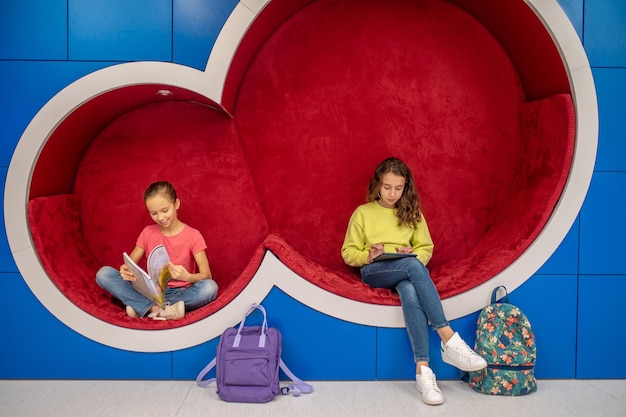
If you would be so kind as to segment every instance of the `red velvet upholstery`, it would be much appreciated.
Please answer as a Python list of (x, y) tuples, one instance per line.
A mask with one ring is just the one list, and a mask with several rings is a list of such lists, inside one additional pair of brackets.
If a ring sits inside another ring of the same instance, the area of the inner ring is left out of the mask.
[[(34, 196), (29, 205), (31, 232), (43, 266), (57, 286), (79, 307), (102, 320), (130, 328), (173, 328), (199, 320), (230, 302), (252, 278), (266, 249), (273, 251), (291, 270), (321, 287), (348, 298), (371, 303), (398, 304), (398, 298), (388, 290), (374, 290), (361, 284), (357, 272), (343, 264), (339, 252), (350, 213), (364, 199), (366, 185), (378, 161), (392, 155), (405, 159), (413, 169), (435, 244), (435, 253), (429, 267), (443, 299), (487, 281), (517, 259), (542, 230), (560, 196), (572, 157), (575, 122), (570, 95), (557, 94), (529, 102), (511, 59), (491, 33), (466, 12), (447, 2), (398, 1), (390, 8), (388, 2), (358, 2), (322, 0), (306, 7), (279, 27), (262, 46), (243, 77), (232, 119), (214, 109), (190, 102), (162, 102), (139, 106), (110, 121), (91, 142), (77, 169), (71, 194)], [(204, 232), (210, 263), (220, 290), (217, 301), (173, 323), (132, 320), (94, 282), (95, 271), (102, 265), (119, 266), (122, 251), (130, 251), (141, 228), (150, 222), (141, 197), (145, 186), (159, 178), (173, 182), (183, 200), (179, 218)]]
[[(132, 319), (126, 316), (123, 306), (95, 283), (94, 277), (96, 272), (102, 264), (87, 247), (80, 225), (80, 199), (74, 194), (66, 194), (46, 197), (35, 198), (29, 202), (29, 219), (33, 238), (42, 264), (55, 284), (63, 294), (76, 305), (88, 313), (106, 322), (129, 328), (142, 329), (160, 329), (176, 327), (195, 322), (220, 309), (236, 296), (247, 284), (261, 261), (264, 251), (260, 246), (251, 252), (249, 256), (249, 263), (241, 266), (240, 279), (228, 281), (220, 279), (221, 288), (218, 299), (209, 305), (186, 314), (184, 320), (176, 321), (156, 321)], [(113, 265), (119, 264), (121, 260), (116, 260)]]

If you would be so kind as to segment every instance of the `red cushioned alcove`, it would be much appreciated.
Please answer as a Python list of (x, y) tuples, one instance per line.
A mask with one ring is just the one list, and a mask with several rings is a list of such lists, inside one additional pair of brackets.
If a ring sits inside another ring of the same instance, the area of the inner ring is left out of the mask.
[[(544, 227), (562, 191), (568, 172), (574, 145), (574, 112), (567, 79), (557, 51), (538, 20), (521, 0), (496, 8), (483, 2), (320, 0), (286, 13), (288, 2), (274, 1), (258, 18), (234, 59), (223, 101), (231, 117), (190, 92), (176, 91), (177, 102), (147, 92), (164, 86), (132, 86), (95, 97), (63, 121), (49, 139), (33, 173), (29, 217), (32, 235), (42, 264), (60, 290), (81, 309), (107, 322), (128, 328), (155, 329), (176, 327), (195, 322), (228, 304), (251, 280), (266, 250), (270, 250), (298, 275), (338, 295), (370, 303), (399, 305), (398, 296), (387, 290), (374, 290), (361, 284), (357, 271), (344, 265), (339, 252), (349, 215), (363, 201), (366, 186), (376, 164), (392, 154), (405, 160), (413, 169), (435, 244), (435, 253), (429, 267), (443, 299), (458, 294), (494, 277), (521, 255)], [(161, 178), (174, 183), (182, 200), (180, 218), (204, 232), (213, 273), (221, 289), (216, 301), (176, 322), (155, 322), (127, 318), (124, 309), (94, 283), (95, 271), (104, 264), (119, 266), (122, 251), (131, 250), (142, 227), (151, 222), (141, 198), (145, 186)], [(497, 11), (516, 17), (518, 26), (499, 18)], [(69, 162), (61, 169), (55, 166), (62, 151)], [(68, 142), (74, 145), (67, 158)]]

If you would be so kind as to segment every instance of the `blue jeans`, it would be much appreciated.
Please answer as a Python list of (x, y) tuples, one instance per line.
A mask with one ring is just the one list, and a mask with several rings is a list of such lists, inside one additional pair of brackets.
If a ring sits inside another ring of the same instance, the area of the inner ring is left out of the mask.
[[(140, 317), (144, 317), (148, 314), (150, 309), (155, 303), (145, 297), (134, 289), (131, 282), (124, 280), (121, 276), (119, 270), (109, 266), (104, 266), (96, 273), (96, 281), (98, 285), (120, 300), (127, 306), (131, 306)], [(191, 286), (179, 288), (167, 288), (165, 294), (165, 300), (171, 304), (175, 303), (182, 300), (184, 302), (186, 311), (196, 309), (209, 303), (215, 299), (217, 295), (218, 287), (214, 280), (209, 279), (193, 283)]]
[(429, 361), (429, 341), (428, 328), (429, 322), (435, 330), (449, 325), (444, 313), (439, 295), (427, 269), (418, 258), (409, 257), (395, 260), (375, 262), (371, 264), (364, 265), (361, 269), (362, 281), (374, 288), (386, 288), (391, 289), (395, 288), (399, 295), (407, 331), (413, 351), (415, 362)]

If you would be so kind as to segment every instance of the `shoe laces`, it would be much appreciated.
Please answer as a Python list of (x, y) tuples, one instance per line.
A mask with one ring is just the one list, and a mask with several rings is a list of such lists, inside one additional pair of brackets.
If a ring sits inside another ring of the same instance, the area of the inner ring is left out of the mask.
[(165, 317), (161, 317), (160, 315), (163, 310), (164, 312), (164, 309), (160, 307), (159, 308), (149, 314), (148, 317), (154, 320), (160, 321), (167, 320)]
[(458, 354), (463, 357), (467, 359), (471, 359), (472, 357), (476, 355), (476, 354), (465, 342), (453, 347), (452, 350), (453, 350)]
[(439, 393), (441, 393), (441, 391), (438, 386), (436, 382), (436, 377), (434, 374), (430, 375), (419, 375), (422, 387), (424, 393), (426, 393), (430, 391), (435, 391)]
[(159, 314), (159, 316), (164, 318), (167, 319), (178, 318), (178, 303), (172, 305), (168, 302), (167, 302), (162, 309)]

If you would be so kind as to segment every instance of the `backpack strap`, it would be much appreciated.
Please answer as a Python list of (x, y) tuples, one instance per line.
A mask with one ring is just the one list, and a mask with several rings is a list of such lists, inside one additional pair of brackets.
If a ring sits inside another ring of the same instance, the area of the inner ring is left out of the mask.
[(508, 292), (505, 286), (501, 285), (502, 286), (498, 286), (493, 290), (491, 298), (491, 304), (497, 303), (496, 302), (498, 298), (497, 297), (498, 290), (501, 288), (504, 289), (505, 293), (505, 295), (503, 298), (502, 302), (507, 303), (509, 303)]
[(203, 378), (216, 366), (216, 362), (217, 358), (215, 358), (208, 364), (207, 364), (205, 368), (200, 372), (196, 378), (196, 382), (198, 386), (205, 388), (209, 386), (212, 382), (216, 381), (216, 378), (211, 378), (203, 382)]
[(313, 387), (309, 384), (303, 381), (293, 374), (293, 373), (287, 366), (281, 357), (280, 362), (280, 368), (294, 384), (291, 384), (284, 388), (281, 388), (281, 392), (283, 395), (287, 395), (289, 391), (293, 391), (293, 396), (297, 397), (302, 393), (310, 393), (313, 391)]
[(256, 309), (260, 310), (263, 315), (263, 323), (261, 327), (261, 332), (258, 347), (265, 347), (266, 337), (266, 330), (268, 329), (267, 320), (267, 315), (264, 307), (259, 304), (252, 304), (246, 312), (245, 312), (239, 325), (237, 334), (233, 342), (233, 347), (239, 347), (241, 338), (241, 332), (244, 326), (246, 318), (250, 314)]
[[(256, 309), (258, 309), (262, 312), (264, 317), (259, 340), (259, 347), (265, 347), (267, 324), (267, 316), (264, 307), (258, 304), (252, 304), (244, 314), (238, 328), (238, 331), (233, 342), (233, 347), (238, 347), (241, 339), (241, 332), (245, 324), (245, 319), (250, 313)], [(203, 382), (204, 377), (216, 366), (217, 358), (216, 356), (212, 361), (207, 364), (204, 369), (200, 372), (196, 378), (197, 385), (201, 387), (206, 387), (216, 380), (216, 378), (211, 378)]]
[[(293, 383), (288, 385), (287, 387), (281, 388), (281, 394), (286, 395), (291, 391), (293, 391), (293, 395), (297, 397), (302, 393), (310, 393), (314, 390), (312, 386), (298, 378), (288, 367), (281, 358), (280, 361), (280, 368)], [(216, 366), (216, 357), (210, 363), (206, 365), (204, 369), (200, 372), (196, 378), (196, 382), (198, 386), (205, 388), (207, 387), (217, 379), (213, 378), (203, 380), (206, 375)]]

